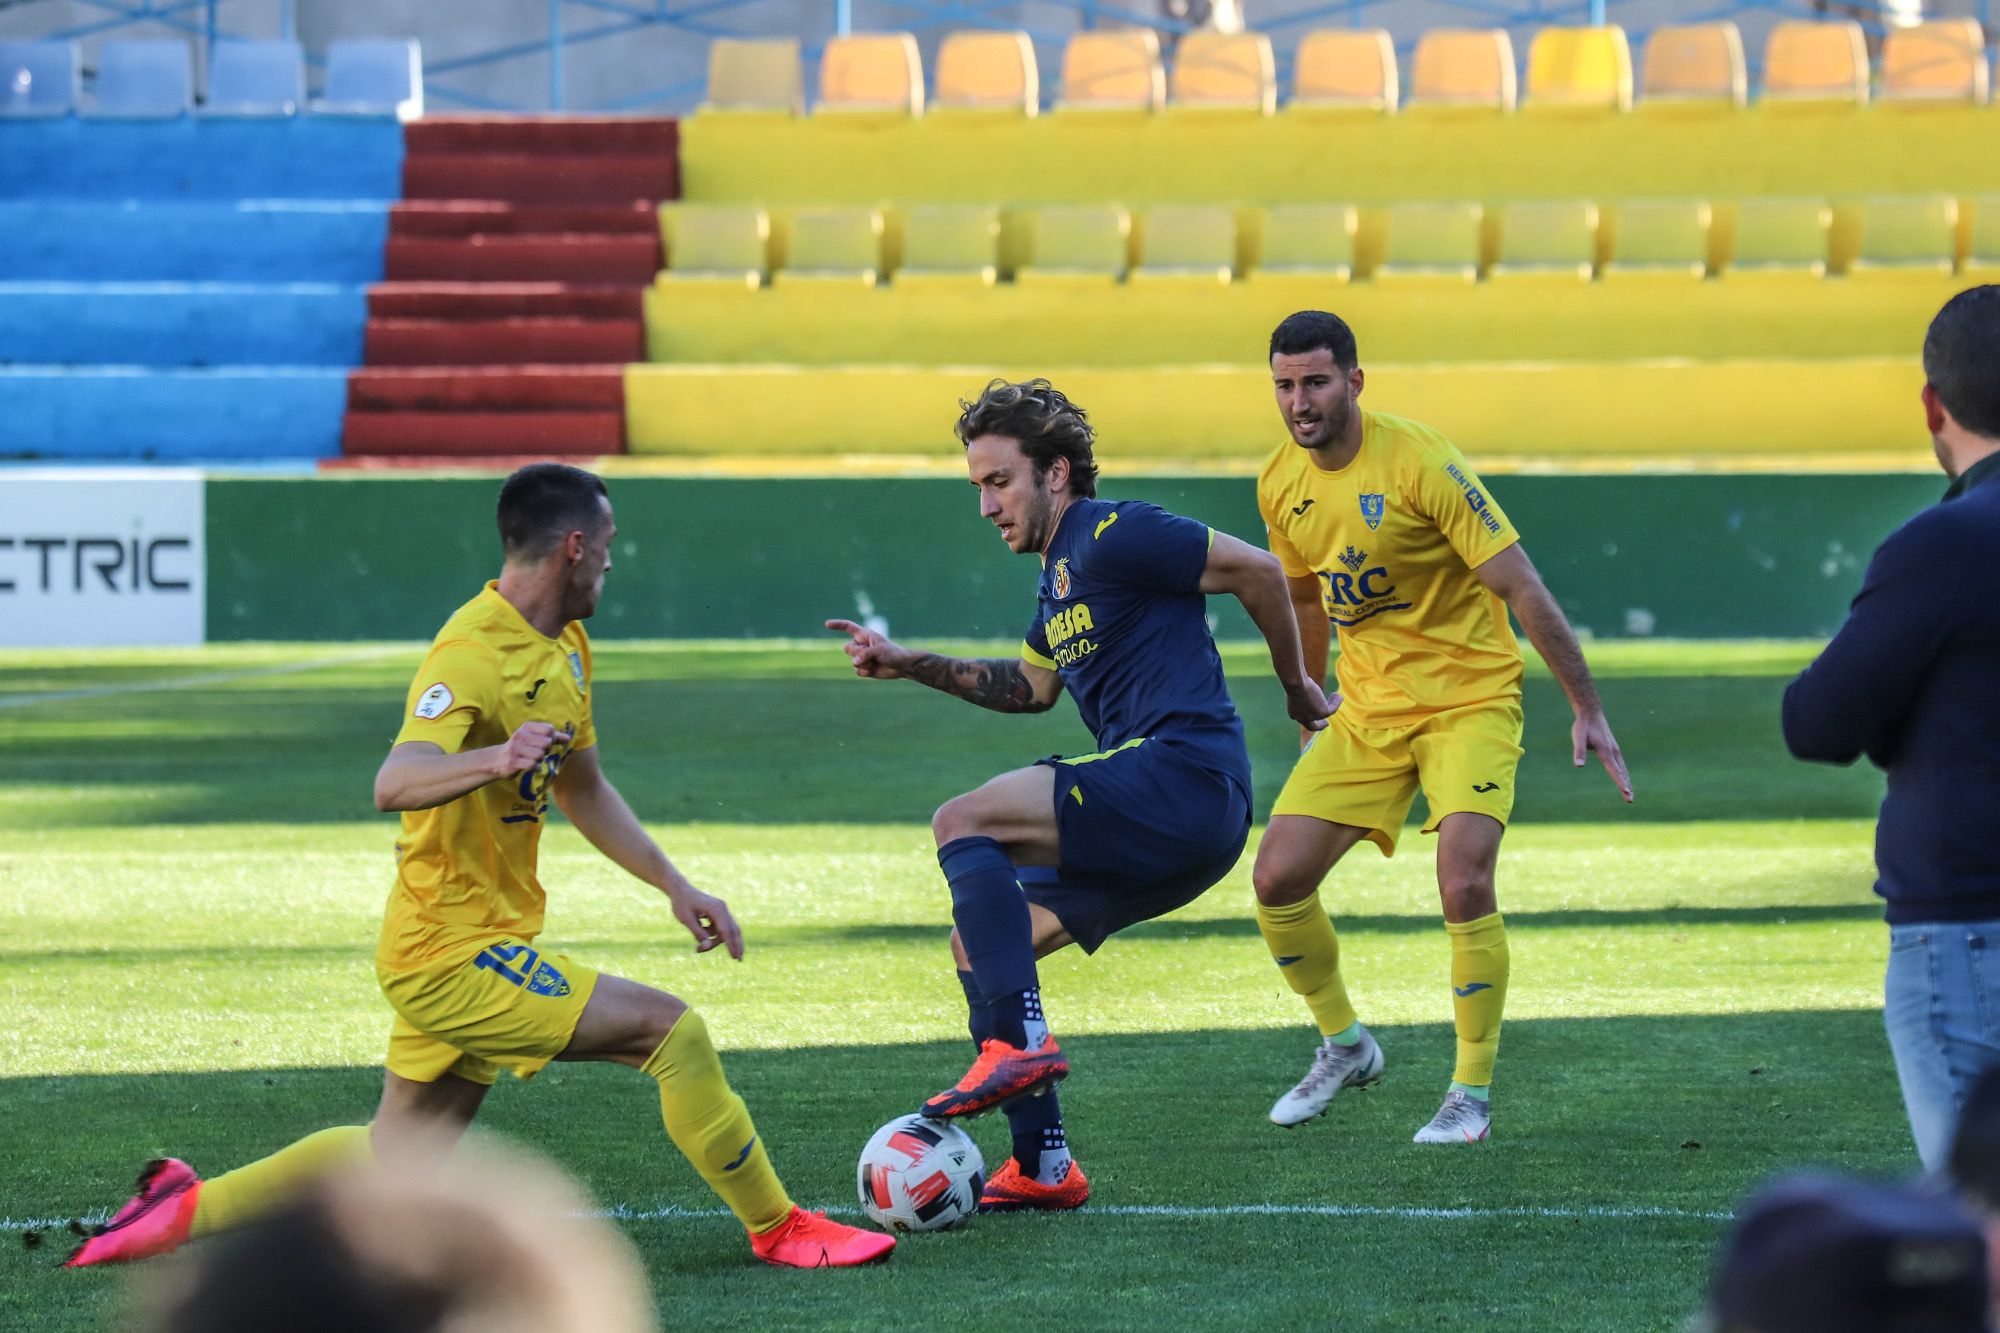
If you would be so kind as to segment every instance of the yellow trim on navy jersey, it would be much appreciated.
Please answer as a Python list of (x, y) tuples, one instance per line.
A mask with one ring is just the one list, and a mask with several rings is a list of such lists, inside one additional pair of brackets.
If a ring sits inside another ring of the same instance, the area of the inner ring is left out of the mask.
[(1111, 757), (1144, 744), (1149, 737), (1139, 737), (1127, 741), (1120, 745), (1107, 750), (1091, 754), (1064, 759), (1060, 762), (1070, 765), (1076, 765), (1098, 761)]
[(1024, 641), (1022, 646), (1021, 655), (1022, 659), (1033, 665), (1052, 671), (1059, 670), (1057, 662), (1044, 655)]

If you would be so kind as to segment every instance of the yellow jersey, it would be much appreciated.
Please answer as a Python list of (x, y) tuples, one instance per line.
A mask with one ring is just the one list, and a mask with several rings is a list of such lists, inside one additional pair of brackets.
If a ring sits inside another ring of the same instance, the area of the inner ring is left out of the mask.
[(1363, 410), (1363, 440), (1354, 461), (1336, 472), (1320, 469), (1308, 451), (1289, 441), (1270, 456), (1259, 475), (1258, 499), (1272, 550), (1290, 577), (1318, 576), (1326, 613), (1339, 634), (1340, 654), (1335, 668), (1343, 705), (1370, 723), (1404, 723), (1443, 710), (1521, 695), (1522, 656), (1503, 601), (1471, 572), (1518, 541), (1518, 534), (1457, 449), (1441, 434), (1417, 422)]
[(480, 941), (507, 937), (530, 941), (542, 928), (546, 896), (537, 876), (538, 843), (549, 806), (549, 787), (569, 753), (596, 744), (590, 705), (591, 650), (584, 626), (571, 621), (554, 640), (537, 631), (491, 583), (454, 613), (438, 633), (408, 692), (403, 723), (394, 743), (431, 742), (449, 754), (504, 743), (524, 722), (544, 721), (572, 734), (568, 743), (553, 747), (539, 765), (513, 778), (496, 780), (439, 807), (403, 813), (396, 853), (398, 879), (390, 895), (377, 954), (378, 971), (403, 972)]

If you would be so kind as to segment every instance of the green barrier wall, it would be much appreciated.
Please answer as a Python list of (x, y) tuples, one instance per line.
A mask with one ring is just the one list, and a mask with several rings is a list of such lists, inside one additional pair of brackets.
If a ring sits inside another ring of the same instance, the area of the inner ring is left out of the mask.
[[(825, 617), (880, 613), (899, 636), (1010, 636), (1023, 630), (1032, 607), (1035, 562), (1011, 555), (977, 512), (971, 488), (952, 479), (810, 479), (614, 478), (610, 484), (620, 530), (604, 602), (590, 628), (599, 636), (720, 638), (814, 636)], [(1497, 476), (1491, 486), (1573, 622), (1597, 636), (1748, 637), (1826, 636), (1838, 625), (1874, 546), (1901, 521), (1942, 494), (1940, 474), (1859, 475)], [(365, 478), (213, 480), (208, 487), (209, 635), (214, 640), (423, 638), (499, 568), (492, 513), (497, 479)], [(1148, 499), (1251, 539), (1262, 539), (1249, 477), (1107, 478), (1104, 496)], [(1229, 638), (1254, 632), (1234, 604), (1217, 604), (1218, 632)]]

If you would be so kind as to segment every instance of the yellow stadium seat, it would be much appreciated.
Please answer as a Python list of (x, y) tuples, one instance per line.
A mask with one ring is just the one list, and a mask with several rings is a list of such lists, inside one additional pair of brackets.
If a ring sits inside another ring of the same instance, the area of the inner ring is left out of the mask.
[(929, 206), (910, 209), (904, 228), (902, 262), (893, 279), (896, 287), (992, 287), (997, 277), (996, 257), (999, 228), (998, 210), (988, 206)]
[(1733, 279), (1753, 277), (1818, 279), (1824, 277), (1832, 211), (1822, 199), (1762, 198), (1742, 201), (1737, 210), (1733, 259), (1721, 275)]
[(838, 281), (874, 287), (881, 267), (882, 214), (876, 209), (856, 207), (803, 208), (792, 216), (787, 264), (772, 275), (774, 284), (794, 282), (801, 279)]
[(1409, 106), (1413, 108), (1514, 110), (1516, 98), (1516, 69), (1511, 40), (1504, 29), (1438, 29), (1425, 32), (1419, 40), (1413, 60)]
[(1735, 23), (1726, 20), (1701, 24), (1661, 26), (1647, 39), (1642, 56), (1639, 106), (1692, 105), (1722, 108), (1744, 106), (1747, 96), (1747, 68), (1740, 31)]
[(1163, 103), (1165, 83), (1157, 34), (1149, 29), (1085, 30), (1074, 34), (1065, 45), (1058, 110), (1153, 112)]
[(1318, 29), (1304, 37), (1295, 54), (1293, 95), (1289, 106), (1295, 109), (1394, 113), (1399, 101), (1399, 75), (1393, 44), (1386, 29)]
[(1126, 274), (1131, 221), (1125, 209), (1112, 205), (1043, 207), (1034, 216), (1033, 262), (1017, 271), (1016, 282), (1027, 284), (1063, 284), (1092, 287), (1113, 285)]
[(1934, 274), (1948, 277), (1955, 269), (1959, 203), (1950, 195), (1877, 196), (1863, 201), (1861, 238), (1858, 253), (1848, 268), (1849, 278), (1872, 277), (1887, 274)]
[(1529, 46), (1526, 107), (1623, 111), (1632, 108), (1633, 74), (1629, 43), (1624, 28), (1614, 25), (1584, 27), (1551, 27), (1540, 30)]
[(1981, 194), (1965, 200), (1971, 215), (1967, 260), (1961, 271), (1964, 278), (1973, 283), (2000, 283), (2000, 194)]
[(1261, 261), (1249, 278), (1253, 281), (1258, 273), (1315, 277), (1343, 283), (1352, 279), (1358, 211), (1352, 204), (1290, 204), (1270, 206), (1264, 218)]
[(1500, 258), (1488, 273), (1489, 279), (1504, 282), (1527, 280), (1564, 285), (1589, 282), (1595, 269), (1600, 213), (1596, 204), (1586, 201), (1537, 201), (1509, 203), (1502, 210)]
[(940, 45), (936, 63), (933, 109), (964, 110), (1034, 116), (1039, 108), (1039, 74), (1033, 45), (1026, 32), (971, 30), (950, 33)]
[(1275, 61), (1268, 36), (1249, 32), (1227, 33), (1203, 29), (1186, 34), (1177, 45), (1168, 94), (1172, 106), (1242, 110), (1268, 115), (1276, 109)]
[(713, 205), (678, 205), (668, 213), (668, 269), (660, 276), (671, 279), (727, 283), (754, 289), (761, 285), (767, 268), (770, 225), (768, 214), (761, 208), (750, 206)]
[(1883, 102), (1899, 104), (1983, 104), (1987, 101), (1990, 73), (1984, 35), (1978, 21), (1971, 18), (1935, 19), (1908, 27), (1890, 28), (1884, 40), (1881, 56), (1881, 95)]
[(1774, 26), (1766, 39), (1761, 97), (1765, 101), (1823, 103), (1866, 103), (1869, 95), (1869, 61), (1860, 24), (1845, 20), (1784, 20)]
[(817, 113), (871, 113), (880, 115), (911, 116), (921, 115), (924, 103), (924, 80), (916, 40), (910, 33), (864, 33), (831, 38), (822, 55)]
[(1706, 277), (1713, 210), (1705, 200), (1645, 200), (1628, 202), (1618, 208), (1612, 257), (1603, 267), (1600, 278), (1611, 283), (1699, 281)]
[(1233, 211), (1223, 206), (1160, 206), (1146, 212), (1140, 264), (1130, 272), (1134, 283), (1164, 279), (1206, 285), (1228, 284), (1236, 261), (1236, 226)]
[(1484, 208), (1474, 203), (1425, 202), (1397, 204), (1389, 210), (1386, 255), (1373, 274), (1375, 282), (1470, 285), (1479, 279)]
[(761, 40), (724, 39), (714, 40), (710, 46), (706, 100), (701, 111), (748, 111), (802, 114), (804, 107), (803, 80), (799, 40), (792, 38)]

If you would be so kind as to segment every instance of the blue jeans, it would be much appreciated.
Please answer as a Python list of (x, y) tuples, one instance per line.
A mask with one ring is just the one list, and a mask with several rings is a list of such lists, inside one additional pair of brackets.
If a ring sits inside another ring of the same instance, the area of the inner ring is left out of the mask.
[(1917, 1150), (1926, 1170), (1936, 1172), (1946, 1164), (1959, 1113), (1981, 1073), (2000, 1064), (2000, 921), (1953, 923), (1922, 923), (1893, 926), (1885, 984), (1885, 1024)]

